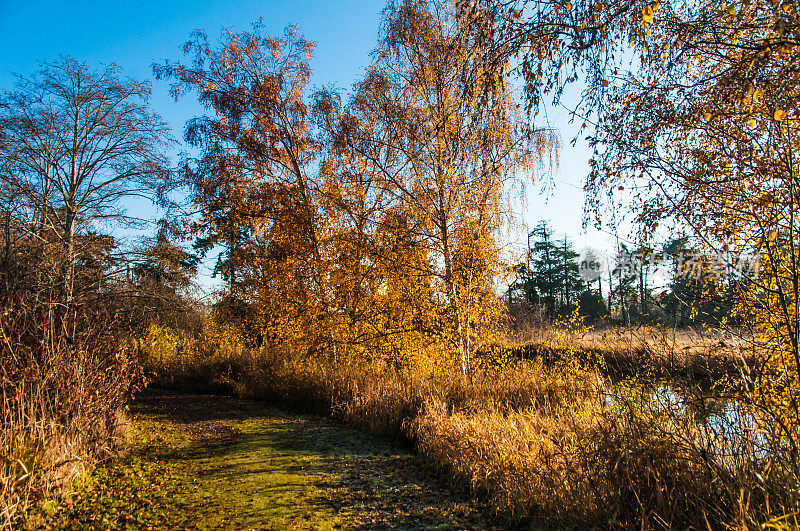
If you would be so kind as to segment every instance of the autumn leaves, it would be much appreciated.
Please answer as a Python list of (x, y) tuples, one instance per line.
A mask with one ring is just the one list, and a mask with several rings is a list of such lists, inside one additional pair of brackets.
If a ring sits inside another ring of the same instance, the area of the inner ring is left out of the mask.
[(156, 75), (173, 79), (175, 96), (194, 89), (210, 114), (188, 123), (186, 139), (200, 154), (183, 162), (183, 173), (201, 217), (192, 229), (202, 249), (223, 248), (217, 269), (227, 281), (231, 295), (253, 307), (257, 318), (245, 324), (272, 338), (270, 348), (343, 361), (381, 358), (394, 364), (433, 356), (457, 364), (467, 374), (476, 343), (489, 339), (503, 308), (493, 289), (500, 270), (498, 234), (507, 214), (506, 183), (519, 177), (553, 146), (548, 134), (527, 129), (506, 86), (476, 60), (470, 36), (449, 3), (408, 1), (387, 8), (375, 61), (348, 96), (325, 90), (308, 93), (312, 44), (290, 28), (282, 38), (265, 37), (258, 26), (252, 33), (226, 34), (217, 50), (200, 33), (185, 47), (191, 64), (169, 63), (155, 67)]

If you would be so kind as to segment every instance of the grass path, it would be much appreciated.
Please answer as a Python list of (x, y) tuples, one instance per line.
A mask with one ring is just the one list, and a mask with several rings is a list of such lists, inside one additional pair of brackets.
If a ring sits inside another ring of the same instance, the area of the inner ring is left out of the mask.
[(492, 527), (472, 501), (451, 491), (447, 485), (427, 470), (422, 462), (405, 450), (319, 417), (290, 414), (249, 401), (213, 396), (161, 394), (142, 397), (132, 408), (132, 448), (129, 454), (93, 474), (85, 486), (51, 516), (49, 527), (64, 529), (485, 529)]

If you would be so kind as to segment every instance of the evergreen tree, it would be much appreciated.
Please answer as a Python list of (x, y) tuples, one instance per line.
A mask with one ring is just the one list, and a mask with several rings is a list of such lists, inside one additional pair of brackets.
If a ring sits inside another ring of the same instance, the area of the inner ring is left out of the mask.
[(630, 316), (631, 300), (635, 299), (636, 291), (632, 285), (638, 276), (635, 269), (635, 265), (632, 261), (631, 253), (624, 243), (620, 243), (615, 260), (616, 266), (610, 271), (610, 278), (616, 279), (616, 285), (610, 290), (609, 301), (617, 300), (620, 312), (620, 316), (624, 322), (630, 322)]
[(733, 309), (731, 304), (738, 281), (737, 277), (729, 263), (722, 272), (710, 269), (719, 265), (714, 263), (715, 257), (702, 254), (699, 249), (690, 246), (688, 237), (682, 236), (664, 243), (663, 254), (672, 257), (672, 278), (660, 302), (660, 307), (677, 326), (700, 322), (717, 322), (731, 315)]
[[(545, 305), (548, 313), (554, 313), (556, 309), (559, 295), (561, 291), (560, 276), (561, 263), (558, 248), (554, 240), (553, 232), (548, 222), (540, 221), (529, 236), (529, 247), (528, 266), (532, 283), (539, 296), (539, 302)], [(531, 237), (535, 238), (531, 245)]]
[(529, 248), (527, 264), (519, 268), (520, 276), (519, 285), (524, 291), (530, 303), (542, 303), (550, 314), (568, 310), (575, 302), (584, 286), (579, 275), (579, 267), (576, 260), (579, 255), (566, 237), (561, 240), (557, 240), (549, 223), (541, 220), (529, 235)]
[(561, 290), (561, 303), (562, 311), (568, 311), (569, 309), (577, 299), (583, 288), (583, 283), (579, 274), (579, 266), (576, 260), (579, 256), (579, 253), (575, 252), (574, 248), (565, 235), (563, 239), (559, 244), (558, 252), (560, 265), (559, 276), (559, 282)]

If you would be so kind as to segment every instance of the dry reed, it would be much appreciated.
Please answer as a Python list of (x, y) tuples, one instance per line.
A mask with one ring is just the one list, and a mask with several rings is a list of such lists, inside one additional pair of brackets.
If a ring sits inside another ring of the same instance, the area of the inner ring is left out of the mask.
[[(774, 516), (790, 512), (796, 501), (776, 471), (769, 482), (758, 480), (765, 467), (744, 416), (724, 429), (714, 426), (687, 405), (689, 398), (664, 397), (647, 382), (630, 381), (620, 386), (576, 358), (548, 364), (539, 359), (522, 361), (508, 357), (493, 361), (483, 358), (470, 379), (460, 377), (457, 370), (432, 374), (397, 369), (378, 363), (339, 363), (282, 353), (221, 345), (205, 339), (200, 346), (170, 347), (173, 353), (200, 349), (192, 357), (191, 375), (205, 374), (207, 381), (226, 381), (228, 392), (269, 401), (297, 409), (335, 415), (354, 426), (386, 436), (411, 440), (429, 462), (485, 498), (496, 514), (518, 524), (582, 527), (590, 526), (651, 529), (696, 527), (755, 527)], [(173, 383), (180, 381), (180, 373), (168, 376)], [(151, 368), (166, 372), (164, 364)]]

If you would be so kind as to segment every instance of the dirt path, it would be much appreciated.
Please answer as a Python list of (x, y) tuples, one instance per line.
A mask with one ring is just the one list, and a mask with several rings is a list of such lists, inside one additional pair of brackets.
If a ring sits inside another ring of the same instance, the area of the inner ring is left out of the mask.
[(153, 395), (140, 399), (133, 407), (133, 448), (129, 455), (98, 471), (73, 500), (60, 508), (53, 517), (51, 527), (66, 529), (445, 529), (485, 529), (493, 527), (469, 499), (454, 493), (415, 457), (406, 451), (323, 418), (290, 414), (252, 402), (216, 396), (180, 395)]

